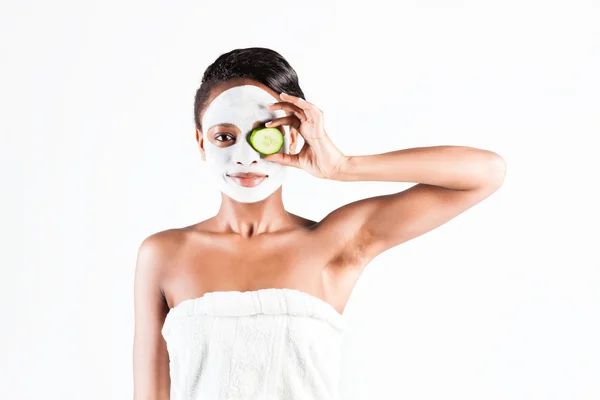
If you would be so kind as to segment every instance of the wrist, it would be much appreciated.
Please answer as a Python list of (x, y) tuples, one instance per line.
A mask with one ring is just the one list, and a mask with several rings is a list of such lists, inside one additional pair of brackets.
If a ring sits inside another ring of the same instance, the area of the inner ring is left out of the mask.
[(352, 165), (353, 157), (349, 156), (343, 155), (340, 161), (334, 170), (331, 179), (336, 180), (343, 181), (347, 180), (349, 174), (352, 169)]

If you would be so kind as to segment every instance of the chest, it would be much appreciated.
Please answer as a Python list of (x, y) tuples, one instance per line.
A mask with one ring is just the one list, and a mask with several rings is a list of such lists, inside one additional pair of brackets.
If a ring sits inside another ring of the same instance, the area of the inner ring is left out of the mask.
[(209, 292), (224, 291), (251, 291), (266, 288), (288, 288), (300, 290), (331, 303), (337, 303), (326, 286), (326, 267), (331, 258), (331, 251), (326, 245), (315, 240), (309, 234), (297, 234), (266, 236), (250, 240), (219, 236), (204, 237), (189, 243), (182, 247), (167, 269), (163, 281), (163, 290), (170, 308), (187, 299), (200, 297)]

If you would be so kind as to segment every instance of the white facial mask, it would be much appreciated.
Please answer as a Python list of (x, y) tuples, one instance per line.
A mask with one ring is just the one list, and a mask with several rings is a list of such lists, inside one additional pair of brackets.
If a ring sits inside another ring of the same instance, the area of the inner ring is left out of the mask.
[[(238, 202), (251, 203), (263, 200), (269, 196), (281, 186), (286, 175), (286, 166), (270, 161), (264, 160), (259, 153), (250, 145), (249, 140), (253, 125), (258, 121), (266, 121), (285, 116), (285, 110), (269, 110), (266, 105), (280, 101), (266, 91), (254, 85), (244, 85), (231, 88), (223, 92), (213, 99), (206, 109), (201, 122), (203, 130), (204, 146), (206, 158), (207, 172), (220, 191)], [(224, 147), (220, 147), (212, 143), (208, 138), (207, 132), (211, 127), (221, 123), (230, 123), (235, 125), (241, 130), (234, 143)], [(234, 174), (240, 172), (253, 172), (268, 175), (261, 183), (253, 187), (242, 187), (226, 174)], [(289, 127), (284, 125), (284, 144), (279, 153), (289, 153)]]

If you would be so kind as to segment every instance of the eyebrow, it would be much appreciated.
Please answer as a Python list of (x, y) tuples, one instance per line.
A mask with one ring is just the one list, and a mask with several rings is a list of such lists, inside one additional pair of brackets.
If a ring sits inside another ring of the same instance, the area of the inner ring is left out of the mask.
[(226, 122), (222, 122), (224, 123), (218, 123), (213, 125), (208, 129), (213, 129), (211, 128), (219, 126), (232, 127), (236, 127), (236, 125)]
[[(207, 131), (215, 127), (220, 126), (232, 128), (236, 128), (238, 127), (234, 124), (226, 122), (221, 122), (223, 123), (218, 123), (211, 126)], [(261, 126), (268, 121), (270, 120), (268, 119), (264, 121), (255, 121), (253, 124), (252, 129), (256, 129), (257, 127)]]

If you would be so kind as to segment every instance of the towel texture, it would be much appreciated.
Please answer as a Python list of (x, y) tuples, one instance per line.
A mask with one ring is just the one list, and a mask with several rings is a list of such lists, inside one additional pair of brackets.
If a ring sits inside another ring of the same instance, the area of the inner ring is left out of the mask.
[(339, 400), (338, 382), (340, 375), (341, 347), (342, 336), (347, 324), (345, 318), (328, 303), (314, 296), (294, 289), (268, 288), (248, 292), (230, 291), (210, 292), (201, 297), (183, 301), (169, 311), (161, 331), (166, 342), (170, 360), (171, 400)]

